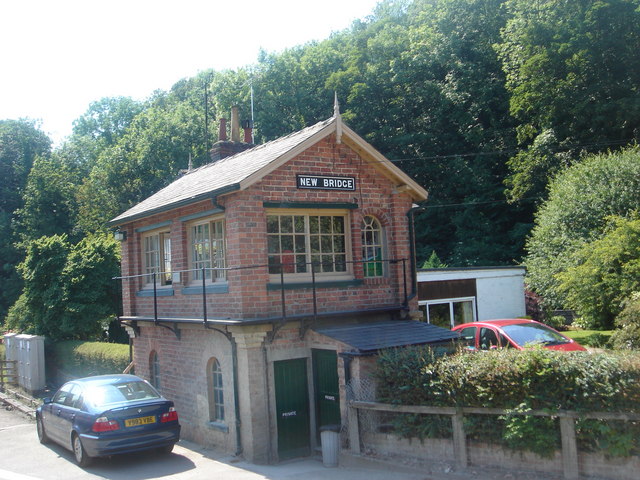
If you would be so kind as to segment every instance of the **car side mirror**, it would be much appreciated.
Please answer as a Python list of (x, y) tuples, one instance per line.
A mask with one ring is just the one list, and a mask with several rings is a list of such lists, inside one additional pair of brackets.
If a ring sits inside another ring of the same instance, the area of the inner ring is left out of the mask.
[(47, 404), (52, 403), (52, 398), (50, 397), (45, 397), (43, 400), (43, 404)]

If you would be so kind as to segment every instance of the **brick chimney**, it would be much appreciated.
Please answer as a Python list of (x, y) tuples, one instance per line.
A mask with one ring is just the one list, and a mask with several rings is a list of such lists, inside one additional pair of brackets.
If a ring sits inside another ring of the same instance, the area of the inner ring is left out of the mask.
[[(231, 140), (227, 140), (227, 120), (223, 118), (220, 119), (219, 140), (212, 147), (210, 151), (211, 159), (215, 161), (228, 157), (249, 149), (253, 147), (251, 135), (247, 135), (247, 129), (245, 129), (244, 142), (240, 142), (240, 135), (239, 131), (240, 125), (238, 106), (233, 106), (231, 112)], [(246, 125), (251, 122), (245, 122)]]

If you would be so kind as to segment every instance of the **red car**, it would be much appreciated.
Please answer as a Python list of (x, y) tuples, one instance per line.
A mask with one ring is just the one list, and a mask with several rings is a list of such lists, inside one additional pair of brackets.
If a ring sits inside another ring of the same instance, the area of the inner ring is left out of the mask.
[(460, 333), (462, 341), (472, 349), (486, 350), (498, 348), (515, 348), (521, 350), (528, 346), (541, 345), (545, 348), (553, 350), (570, 351), (587, 351), (584, 347), (573, 340), (561, 334), (548, 326), (533, 320), (521, 319), (499, 319), (474, 322), (455, 326), (452, 330)]

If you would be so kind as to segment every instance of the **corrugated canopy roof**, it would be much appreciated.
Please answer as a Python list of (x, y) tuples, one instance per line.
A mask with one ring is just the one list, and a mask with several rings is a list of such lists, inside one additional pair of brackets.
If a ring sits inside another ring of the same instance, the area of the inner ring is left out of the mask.
[(458, 334), (449, 330), (427, 323), (416, 321), (390, 321), (381, 323), (361, 324), (355, 324), (327, 327), (313, 328), (316, 332), (354, 347), (361, 353), (370, 353), (386, 348), (399, 347), (412, 345), (431, 344), (446, 342), (459, 338)]

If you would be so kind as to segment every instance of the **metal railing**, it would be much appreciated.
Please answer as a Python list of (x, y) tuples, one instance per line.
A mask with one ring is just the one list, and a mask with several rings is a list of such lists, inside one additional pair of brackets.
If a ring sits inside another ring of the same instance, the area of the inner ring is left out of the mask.
[[(187, 269), (168, 272), (160, 271), (149, 273), (125, 276), (113, 277), (117, 281), (131, 281), (142, 278), (150, 278), (151, 282), (147, 282), (152, 285), (153, 299), (153, 318), (155, 323), (161, 321), (158, 309), (158, 280), (169, 275), (180, 274), (181, 278), (183, 274), (189, 275), (197, 273), (201, 280), (202, 294), (202, 308), (203, 316), (200, 320), (207, 324), (208, 319), (207, 304), (207, 286), (212, 284), (207, 282), (208, 278), (217, 277), (216, 272), (224, 272), (226, 278), (228, 272), (265, 269), (270, 273), (275, 269), (279, 270), (280, 284), (281, 321), (286, 321), (287, 317), (286, 298), (285, 292), (291, 283), (286, 281), (287, 271), (293, 266), (302, 264), (283, 263), (277, 264), (259, 264), (235, 267), (206, 267), (195, 269)], [(403, 308), (407, 308), (409, 299), (408, 292), (406, 259), (397, 259), (354, 260), (350, 261), (331, 262), (334, 272), (340, 273), (347, 272), (347, 264), (362, 264), (365, 269), (369, 265), (393, 265), (402, 264), (402, 292), (403, 297), (402, 304)], [(314, 320), (318, 316), (317, 293), (318, 284), (322, 284), (317, 277), (319, 272), (327, 262), (307, 262), (303, 265), (310, 266), (309, 270), (311, 282), (309, 287), (312, 291), (312, 307)], [(335, 270), (336, 266), (344, 267), (344, 270)], [(122, 287), (117, 290), (122, 296)], [(122, 297), (118, 305), (122, 307)], [(122, 317), (122, 309), (117, 317)], [(195, 286), (192, 283), (184, 286)], [(376, 277), (362, 277), (366, 278), (378, 278)]]

